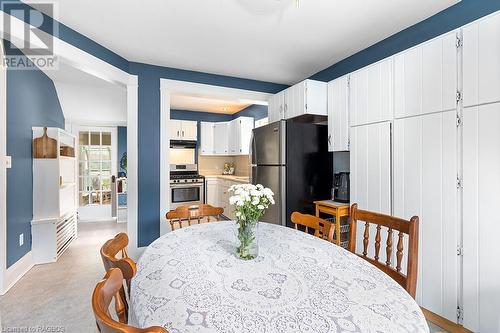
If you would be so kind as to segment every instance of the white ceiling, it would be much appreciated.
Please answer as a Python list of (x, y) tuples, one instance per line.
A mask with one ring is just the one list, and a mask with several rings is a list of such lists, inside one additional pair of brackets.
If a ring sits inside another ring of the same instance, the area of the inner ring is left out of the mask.
[(99, 1), (77, 0), (55, 0), (59, 3), (58, 20), (131, 61), (132, 61), (287, 84), (293, 84), (365, 48), (460, 1), (458, 0), (211, 0), (140, 0), (115, 0)]
[(233, 88), (209, 85), (184, 81), (161, 79), (161, 88), (169, 92), (171, 109), (229, 114), (233, 114), (253, 104), (267, 105), (270, 94)]
[(207, 97), (201, 97), (195, 96), (174, 94), (170, 96), (170, 105), (171, 109), (175, 109), (193, 111), (209, 112), (213, 113), (232, 114), (236, 113), (249, 106), (250, 104), (246, 103), (236, 100), (231, 100)]
[(127, 109), (126, 88), (120, 85), (111, 83), (79, 70), (60, 61), (58, 70), (46, 70), (45, 73), (53, 80), (64, 115), (66, 123), (71, 123), (85, 125), (96, 125), (100, 126), (109, 125), (126, 125), (127, 119)]

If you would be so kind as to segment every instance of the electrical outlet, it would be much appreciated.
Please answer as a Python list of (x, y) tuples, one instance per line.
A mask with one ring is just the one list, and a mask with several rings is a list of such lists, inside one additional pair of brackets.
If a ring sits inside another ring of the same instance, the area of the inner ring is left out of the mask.
[(8, 169), (12, 168), (12, 160), (11, 156), (5, 156), (5, 164), (7, 169), (8, 167)]
[(22, 246), (24, 243), (24, 235), (23, 233), (19, 235), (19, 246)]

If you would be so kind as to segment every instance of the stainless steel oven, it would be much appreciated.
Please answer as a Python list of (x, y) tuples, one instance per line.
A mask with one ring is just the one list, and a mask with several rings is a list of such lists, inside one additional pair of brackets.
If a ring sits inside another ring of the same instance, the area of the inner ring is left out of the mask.
[(199, 205), (204, 203), (204, 177), (199, 175), (197, 171), (193, 170), (194, 166), (171, 166), (170, 181), (170, 209), (174, 209), (180, 206), (187, 205)]

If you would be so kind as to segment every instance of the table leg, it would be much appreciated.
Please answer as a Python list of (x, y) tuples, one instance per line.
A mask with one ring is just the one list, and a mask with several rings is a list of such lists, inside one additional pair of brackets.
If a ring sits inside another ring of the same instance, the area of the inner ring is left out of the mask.
[(336, 236), (336, 244), (340, 246), (341, 240), (341, 236), (340, 231), (341, 233), (340, 225), (341, 221), (340, 220), (340, 216), (339, 211), (337, 208), (335, 218)]
[(317, 203), (315, 206), (316, 213), (316, 217), (320, 217), (320, 211), (319, 206)]

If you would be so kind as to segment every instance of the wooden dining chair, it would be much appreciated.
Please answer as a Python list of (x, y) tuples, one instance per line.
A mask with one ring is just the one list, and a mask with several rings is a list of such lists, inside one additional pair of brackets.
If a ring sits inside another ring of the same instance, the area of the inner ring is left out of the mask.
[[(129, 243), (129, 239), (126, 233), (119, 233), (114, 238), (107, 241), (105, 243), (101, 248), (100, 252), (105, 271), (107, 271), (112, 268), (116, 268), (120, 269), (125, 280), (127, 288), (126, 292), (123, 285), (119, 292), (121, 300), (124, 305), (124, 316), (125, 324), (128, 317), (128, 309), (127, 294), (130, 296), (131, 281), (137, 272), (136, 263), (129, 257), (126, 249)], [(116, 256), (120, 253), (119, 257)]]
[(314, 230), (314, 236), (333, 242), (333, 235), (335, 229), (330, 222), (315, 216), (307, 214), (303, 214), (298, 212), (293, 212), (291, 216), (291, 220), (296, 230), (299, 230), (298, 225), (302, 226), (305, 232), (308, 233), (310, 229)]
[[(415, 298), (417, 278), (419, 223), (419, 218), (415, 215), (409, 220), (407, 220), (387, 215), (358, 209), (358, 205), (356, 203), (351, 206), (350, 225), (350, 233), (348, 250), (366, 260), (387, 274), (403, 287), (413, 298)], [(356, 234), (358, 221), (365, 221), (363, 240), (363, 250), (362, 254), (356, 253)], [(381, 237), (381, 227), (387, 228), (386, 252), (386, 259), (385, 263), (379, 261), (380, 257)], [(368, 257), (368, 251), (370, 234), (369, 230), (370, 224), (376, 225), (376, 230), (374, 246), (374, 258)], [(405, 276), (401, 269), (404, 247), (404, 234), (408, 235), (407, 271)], [(391, 259), (393, 255), (393, 232), (397, 230), (396, 261), (396, 266), (394, 267)]]
[(157, 326), (141, 329), (123, 323), (122, 320), (116, 322), (111, 316), (109, 310), (110, 304), (114, 297), (115, 305), (115, 309), (119, 318), (123, 317), (125, 306), (122, 302), (121, 298), (119, 294), (123, 284), (123, 275), (120, 269), (116, 268), (111, 268), (106, 274), (104, 278), (95, 287), (92, 297), (92, 306), (98, 330), (102, 333), (169, 333), (166, 329)]
[(211, 222), (211, 218), (216, 221), (220, 221), (224, 212), (224, 209), (220, 207), (214, 207), (210, 205), (206, 204), (201, 205), (185, 206), (180, 206), (173, 210), (169, 211), (166, 215), (167, 220), (169, 220), (171, 226), (171, 230), (176, 230), (175, 225), (178, 224), (179, 228), (182, 228), (182, 222), (187, 221), (188, 226), (191, 226), (192, 222), (196, 221), (199, 224), (203, 222)]

